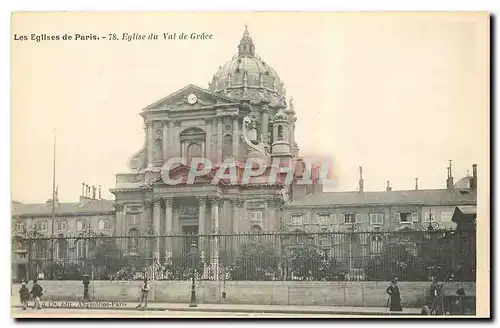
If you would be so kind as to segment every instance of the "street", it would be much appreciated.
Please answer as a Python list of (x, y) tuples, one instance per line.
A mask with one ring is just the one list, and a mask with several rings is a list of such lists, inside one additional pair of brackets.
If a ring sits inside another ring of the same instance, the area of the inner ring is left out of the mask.
[(212, 317), (216, 318), (221, 317), (265, 317), (269, 318), (274, 317), (291, 317), (326, 318), (324, 317), (334, 318), (339, 316), (333, 315), (303, 314), (289, 314), (279, 313), (275, 314), (269, 313), (255, 313), (233, 312), (212, 312), (172, 311), (151, 311), (121, 310), (108, 310), (104, 309), (100, 310), (72, 309), (47, 309), (37, 310), (29, 309), (25, 311), (17, 307), (11, 309), (11, 316), (15, 318), (72, 318), (76, 317), (80, 318), (84, 317), (89, 318), (114, 318), (118, 317), (139, 318), (143, 317), (154, 318), (195, 318)]

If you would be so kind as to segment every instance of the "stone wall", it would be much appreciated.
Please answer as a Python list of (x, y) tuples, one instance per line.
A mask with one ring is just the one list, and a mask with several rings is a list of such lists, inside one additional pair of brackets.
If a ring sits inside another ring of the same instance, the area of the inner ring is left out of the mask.
[[(251, 281), (202, 281), (196, 283), (197, 301), (201, 303), (214, 303), (276, 305), (316, 305), (385, 307), (388, 297), (386, 290), (390, 282), (343, 282)], [(138, 301), (140, 281), (92, 281), (89, 287), (89, 293), (92, 300), (99, 301), (118, 301), (133, 302)], [(159, 281), (151, 283), (149, 302), (188, 303), (190, 299), (191, 283), (186, 281)], [(83, 285), (81, 281), (41, 281), (45, 300), (83, 300)], [(426, 282), (399, 282), (403, 307), (421, 307), (429, 294), (430, 283)], [(464, 288), (466, 295), (470, 296), (475, 295), (475, 283), (455, 282), (444, 284), (445, 295), (454, 295), (458, 288)], [(21, 284), (12, 284), (12, 295), (16, 295)], [(222, 299), (222, 291), (226, 291), (226, 299)]]

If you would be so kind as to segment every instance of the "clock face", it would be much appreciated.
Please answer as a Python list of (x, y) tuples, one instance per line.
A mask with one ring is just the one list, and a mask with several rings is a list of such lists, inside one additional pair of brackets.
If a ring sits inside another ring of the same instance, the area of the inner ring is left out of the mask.
[(190, 94), (189, 96), (188, 94), (187, 100), (189, 104), (193, 104), (196, 103), (197, 99), (197, 96), (194, 94)]

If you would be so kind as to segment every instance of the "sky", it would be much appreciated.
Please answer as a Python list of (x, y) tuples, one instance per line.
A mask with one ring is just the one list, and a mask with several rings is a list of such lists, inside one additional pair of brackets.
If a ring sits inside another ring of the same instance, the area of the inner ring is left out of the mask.
[(12, 17), (12, 34), (29, 35), (33, 33), (50, 35), (79, 34), (107, 35), (113, 33), (208, 33), (213, 35), (212, 40), (140, 41), (81, 40), (63, 41), (12, 41), (12, 198), (24, 202), (44, 202), (52, 196), (53, 129), (56, 129), (56, 178), (61, 202), (76, 202), (81, 192), (81, 182), (102, 187), (104, 198), (113, 199), (109, 189), (114, 187), (116, 173), (127, 172), (128, 159), (140, 149), (144, 141), (143, 121), (139, 114), (143, 108), (189, 84), (206, 88), (219, 66), (230, 60), (247, 25), (258, 55), (277, 71), (294, 103), (297, 112), (296, 137), (302, 155), (317, 154), (333, 158), (338, 184), (332, 191), (357, 190), (358, 166), (363, 166), (365, 191), (384, 190), (388, 179), (393, 190), (412, 189), (418, 176), (420, 189), (445, 187), (448, 160), (453, 160), (453, 174), (457, 182), (476, 163), (480, 175), (489, 174), (489, 18), (488, 14), (446, 13), (240, 13), (184, 14), (150, 13), (22, 13)]

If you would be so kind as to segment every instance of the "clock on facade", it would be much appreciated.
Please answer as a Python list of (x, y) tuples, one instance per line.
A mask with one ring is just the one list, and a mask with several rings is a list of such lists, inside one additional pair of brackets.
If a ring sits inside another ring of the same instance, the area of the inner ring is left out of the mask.
[(197, 96), (194, 94), (190, 94), (189, 96), (188, 94), (187, 101), (189, 104), (193, 104), (196, 103), (197, 99)]

